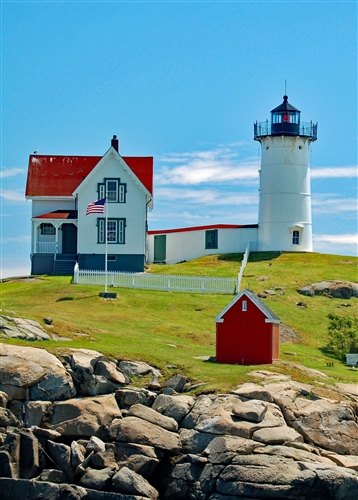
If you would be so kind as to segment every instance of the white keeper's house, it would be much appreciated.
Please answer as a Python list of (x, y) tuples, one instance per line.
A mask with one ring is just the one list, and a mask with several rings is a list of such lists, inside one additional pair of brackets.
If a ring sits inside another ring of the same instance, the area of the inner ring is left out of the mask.
[(107, 196), (108, 219), (107, 238), (107, 269), (114, 271), (142, 272), (146, 263), (175, 263), (211, 254), (243, 253), (250, 244), (250, 251), (281, 251), (312, 252), (312, 226), (310, 180), (310, 144), (317, 139), (317, 124), (310, 122), (301, 122), (299, 110), (288, 103), (288, 99), (285, 95), (281, 104), (271, 111), (271, 119), (254, 124), (254, 139), (261, 143), (260, 190), (258, 224), (240, 225), (227, 224), (148, 231), (147, 212), (153, 208), (153, 157), (122, 157), (118, 151), (118, 139), (114, 135), (110, 148), (103, 157), (85, 156), (58, 156), (30, 155), (26, 191), (26, 198), (32, 200), (31, 274), (71, 274), (76, 260), (80, 269), (105, 270), (105, 218), (103, 214), (85, 215), (87, 204)]
[(104, 156), (60, 156), (30, 155), (26, 191), (26, 198), (32, 201), (31, 274), (72, 274), (76, 260), (80, 269), (105, 269), (105, 214), (85, 215), (87, 204), (107, 196), (108, 221), (107, 242), (107, 254), (108, 270), (139, 272), (144, 270), (146, 255), (147, 211), (152, 208), (153, 196), (153, 157), (122, 157), (118, 152), (118, 140), (115, 135), (111, 142), (111, 146)]

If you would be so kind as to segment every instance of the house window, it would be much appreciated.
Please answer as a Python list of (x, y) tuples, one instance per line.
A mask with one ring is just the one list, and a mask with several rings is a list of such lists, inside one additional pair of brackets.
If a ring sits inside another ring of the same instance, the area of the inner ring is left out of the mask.
[(300, 232), (298, 230), (294, 230), (292, 233), (292, 244), (295, 245), (299, 245), (300, 243)]
[(115, 261), (117, 260), (117, 256), (115, 255), (108, 255), (107, 257), (107, 261)]
[(207, 230), (205, 233), (205, 248), (208, 249), (217, 249), (218, 247), (218, 230), (216, 229), (214, 230)]
[[(114, 243), (123, 244), (125, 243), (125, 233), (126, 219), (108, 219), (107, 224), (107, 243), (112, 244)], [(98, 230), (98, 243), (105, 243), (105, 223), (106, 219), (99, 217), (97, 226)]]
[(106, 197), (108, 202), (113, 203), (126, 203), (126, 184), (120, 182), (120, 179), (105, 179), (105, 182), (98, 185), (98, 193), (99, 199)]
[(54, 235), (55, 233), (55, 228), (52, 224), (48, 223), (42, 223), (41, 226), (41, 234), (48, 235)]
[(244, 300), (242, 302), (242, 311), (245, 311), (246, 313), (247, 309), (247, 302), (248, 301)]

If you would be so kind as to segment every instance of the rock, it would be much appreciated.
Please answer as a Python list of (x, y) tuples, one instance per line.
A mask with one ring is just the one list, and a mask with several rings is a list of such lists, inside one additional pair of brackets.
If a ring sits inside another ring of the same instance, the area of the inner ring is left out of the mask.
[(272, 455), (289, 458), (300, 462), (308, 462), (317, 463), (315, 462), (323, 463), (331, 465), (335, 465), (335, 462), (326, 457), (322, 457), (314, 453), (304, 450), (288, 446), (276, 445), (271, 446), (265, 446), (255, 449), (253, 453), (261, 454)]
[(311, 492), (311, 498), (324, 498), (328, 500), (356, 500), (358, 493), (358, 475), (352, 471), (347, 470), (340, 467), (334, 467), (321, 464), (306, 463), (300, 464), (303, 471), (310, 471), (316, 473), (316, 480)]
[(109, 467), (113, 469), (118, 469), (118, 467), (115, 456), (115, 443), (107, 443), (105, 450), (97, 452), (92, 456), (91, 463), (94, 468), (100, 469)]
[(150, 373), (155, 376), (160, 377), (161, 375), (160, 371), (151, 366), (146, 363), (142, 362), (124, 361), (120, 361), (119, 366), (121, 370), (131, 377), (142, 376), (146, 375)]
[(7, 432), (6, 437), (0, 451), (0, 468), (2, 477), (17, 478), (19, 477), (20, 451), (20, 434), (13, 432)]
[(6, 408), (8, 400), (8, 397), (6, 393), (2, 391), (0, 391), (0, 407), (2, 408)]
[(24, 479), (30, 479), (34, 478), (38, 474), (40, 465), (39, 454), (39, 443), (37, 439), (34, 435), (31, 430), (28, 429), (19, 431), (20, 435), (20, 477)]
[(26, 427), (30, 427), (35, 426), (41, 427), (43, 423), (46, 416), (52, 407), (52, 402), (48, 401), (26, 401), (25, 404), (25, 414), (24, 423)]
[(192, 429), (196, 426), (201, 416), (207, 412), (209, 407), (211, 406), (215, 397), (209, 396), (203, 395), (205, 396), (199, 396), (195, 401), (194, 405), (189, 413), (183, 419), (180, 424), (181, 428)]
[(287, 441), (298, 441), (303, 442), (302, 435), (293, 429), (284, 425), (279, 427), (273, 427), (260, 429), (254, 432), (251, 439), (267, 444), (281, 444)]
[(171, 388), (172, 389), (176, 392), (178, 393), (182, 392), (187, 381), (185, 377), (183, 376), (178, 375), (167, 380), (166, 385), (167, 388)]
[(86, 449), (76, 441), (72, 441), (70, 448), (71, 448), (71, 465), (74, 471), (75, 470), (76, 470), (78, 466), (84, 462)]
[(199, 432), (192, 429), (186, 429), (182, 428), (180, 431), (180, 437), (182, 448), (183, 453), (192, 454), (200, 454), (206, 449), (209, 444), (216, 436), (213, 434), (203, 432)]
[(345, 281), (335, 280), (325, 281), (314, 283), (305, 286), (298, 290), (298, 293), (308, 296), (320, 295), (324, 294), (334, 298), (345, 299), (349, 299), (352, 297), (358, 297), (358, 287), (356, 283)]
[(298, 416), (292, 423), (293, 427), (303, 436), (305, 440), (323, 448), (342, 455), (358, 455), (358, 426), (356, 412), (351, 405), (344, 403), (332, 403), (325, 400), (312, 402), (302, 401), (302, 398), (298, 398), (295, 402), (297, 409)]
[(150, 381), (148, 385), (148, 389), (151, 391), (160, 391), (161, 389), (161, 385), (158, 379), (158, 378), (159, 377), (153, 376)]
[(20, 422), (15, 416), (9, 409), (0, 407), (0, 427), (8, 427), (10, 426), (15, 427), (20, 427)]
[(236, 495), (240, 497), (260, 498), (261, 499), (267, 498), (300, 500), (304, 498), (308, 498), (316, 477), (314, 472), (308, 470), (302, 471), (298, 463), (285, 459), (268, 455), (237, 455), (233, 460), (232, 464), (227, 466), (221, 474), (216, 484), (216, 491), (221, 494), (226, 495)]
[(237, 417), (247, 420), (255, 422), (261, 422), (265, 415), (267, 410), (267, 406), (262, 401), (256, 400), (249, 400), (251, 401), (243, 402), (233, 407), (232, 413)]
[(115, 471), (111, 468), (108, 467), (100, 470), (89, 468), (87, 468), (79, 480), (79, 484), (84, 487), (87, 488), (103, 491), (109, 488), (111, 484), (111, 481)]
[(175, 419), (179, 423), (189, 412), (195, 403), (195, 399), (190, 396), (172, 396), (160, 394), (153, 403), (152, 408), (156, 411), (166, 416)]
[(114, 362), (99, 360), (95, 367), (95, 375), (103, 376), (107, 379), (118, 384), (126, 384), (126, 379), (123, 373), (118, 370)]
[(158, 491), (154, 488), (141, 476), (127, 467), (122, 467), (114, 476), (112, 480), (115, 491), (122, 493), (128, 494), (139, 495), (155, 500), (159, 497)]
[(66, 436), (79, 436), (88, 437), (95, 436), (100, 437), (105, 429), (110, 425), (113, 419), (121, 417), (121, 413), (116, 402), (115, 396), (113, 394), (87, 398), (82, 398), (72, 399), (54, 404), (52, 417), (50, 421), (50, 428), (55, 430)]
[(67, 399), (75, 395), (75, 391), (71, 377), (66, 371), (64, 367), (56, 357), (44, 350), (30, 347), (24, 347), (6, 344), (1, 344), (0, 350), (1, 354), (0, 359), (0, 389), (8, 394), (9, 399), (24, 399), (28, 393), (30, 400), (41, 400), (50, 401)]
[(127, 417), (118, 422), (118, 433), (116, 439), (118, 441), (130, 443), (135, 443), (157, 447), (175, 455), (179, 454), (181, 450), (179, 435), (164, 429), (146, 421), (136, 417)]
[(48, 440), (56, 441), (61, 435), (59, 432), (49, 429), (44, 429), (36, 426), (32, 426), (31, 429), (33, 433), (38, 439), (42, 445), (43, 446), (45, 446)]
[(130, 444), (126, 443), (116, 442), (116, 460), (119, 466), (126, 466), (132, 470), (145, 477), (152, 478), (156, 469), (164, 455), (164, 452), (156, 448), (149, 446), (131, 443)]
[(37, 481), (42, 481), (54, 483), (59, 484), (68, 482), (68, 479), (65, 473), (59, 470), (55, 469), (43, 469), (41, 473), (37, 478)]
[(159, 426), (163, 428), (172, 432), (178, 432), (178, 425), (177, 421), (170, 417), (161, 414), (151, 408), (145, 406), (140, 404), (132, 405), (127, 415), (137, 417)]
[(120, 408), (128, 408), (136, 404), (141, 404), (147, 406), (151, 406), (157, 396), (156, 394), (152, 392), (145, 389), (141, 389), (132, 387), (125, 387), (117, 390), (115, 394), (118, 404)]
[(262, 281), (266, 281), (270, 278), (266, 276), (259, 276), (257, 279), (257, 281), (262, 282)]
[(52, 325), (53, 321), (54, 320), (50, 317), (45, 317), (43, 320), (46, 325)]
[(32, 481), (24, 479), (9, 479), (3, 478), (1, 486), (2, 500), (36, 500), (45, 498), (48, 500), (80, 500), (85, 498), (89, 500), (95, 500), (89, 498), (85, 489), (75, 485), (59, 484), (48, 482), (36, 481)]
[(247, 399), (254, 399), (267, 402), (273, 402), (274, 400), (270, 392), (265, 389), (261, 386), (257, 384), (251, 383), (245, 383), (240, 386), (235, 390), (230, 393), (240, 396), (239, 397), (244, 400)]
[(86, 447), (86, 450), (90, 452), (93, 451), (96, 453), (105, 451), (105, 444), (102, 440), (95, 436), (91, 436), (91, 437)]
[(21, 318), (11, 317), (6, 317), (6, 321), (4, 321), (4, 316), (2, 317), (3, 321), (1, 325), (0, 324), (0, 329), (7, 338), (19, 338), (29, 340), (48, 340), (51, 338), (44, 329), (38, 322), (31, 320)]
[(256, 442), (250, 439), (228, 436), (219, 436), (221, 437), (216, 437), (212, 440), (204, 451), (202, 456), (207, 456), (210, 462), (216, 464), (226, 464), (230, 463), (236, 454), (252, 454), (255, 449), (267, 449), (264, 445)]
[(71, 448), (63, 443), (57, 443), (49, 440), (47, 446), (48, 452), (53, 461), (59, 469), (65, 473), (68, 478), (71, 483), (74, 478), (74, 474), (71, 463)]

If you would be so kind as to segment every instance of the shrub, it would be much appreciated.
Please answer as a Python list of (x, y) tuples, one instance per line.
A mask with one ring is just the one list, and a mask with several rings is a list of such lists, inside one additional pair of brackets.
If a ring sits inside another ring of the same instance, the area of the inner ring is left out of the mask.
[(346, 353), (358, 353), (358, 317), (352, 316), (341, 316), (331, 313), (327, 316), (330, 321), (328, 328), (328, 340), (327, 349), (333, 353), (337, 357), (344, 359)]

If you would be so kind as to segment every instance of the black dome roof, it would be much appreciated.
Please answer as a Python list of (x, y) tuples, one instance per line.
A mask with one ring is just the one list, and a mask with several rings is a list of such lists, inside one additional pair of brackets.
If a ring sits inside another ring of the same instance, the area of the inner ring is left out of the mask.
[(271, 113), (275, 112), (286, 111), (290, 111), (299, 112), (300, 114), (300, 110), (299, 110), (293, 106), (288, 103), (288, 98), (285, 94), (285, 96), (283, 96), (283, 103), (281, 104), (277, 107), (272, 110)]

